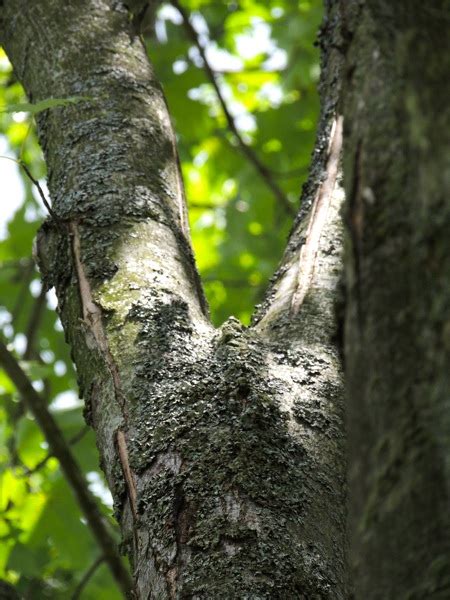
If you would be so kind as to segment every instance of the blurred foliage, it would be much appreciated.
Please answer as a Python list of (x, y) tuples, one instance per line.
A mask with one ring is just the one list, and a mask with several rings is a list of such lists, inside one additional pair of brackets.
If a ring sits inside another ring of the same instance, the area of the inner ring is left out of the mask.
[[(187, 34), (179, 13), (170, 4), (161, 4), (152, 36), (145, 39), (148, 50), (166, 94), (177, 135), (188, 200), (193, 243), (215, 324), (219, 324), (232, 313), (247, 323), (282, 253), (292, 219), (245, 156), (231, 132), (196, 48)], [(242, 137), (296, 210), (313, 144), (318, 113), (317, 82), (319, 74), (318, 52), (313, 45), (322, 14), (320, 0), (182, 0), (216, 77), (229, 110)], [(55, 308), (56, 301), (51, 291), (44, 296), (32, 258), (32, 241), (45, 215), (37, 191), (12, 159), (22, 160), (45, 187), (45, 168), (30, 112), (7, 112), (10, 106), (28, 102), (4, 53), (0, 52), (0, 155), (0, 172), (3, 182), (0, 210), (10, 219), (0, 224), (0, 326), (3, 334), (36, 387), (44, 395), (102, 507), (106, 517), (114, 528), (109, 494), (104, 485), (92, 432), (85, 427), (73, 368)], [(7, 376), (0, 371), (0, 579), (11, 582), (25, 598), (69, 598), (86, 571), (94, 564), (100, 554), (55, 460), (48, 455), (47, 444)], [(104, 562), (88, 581), (81, 597), (94, 600), (121, 598)]]

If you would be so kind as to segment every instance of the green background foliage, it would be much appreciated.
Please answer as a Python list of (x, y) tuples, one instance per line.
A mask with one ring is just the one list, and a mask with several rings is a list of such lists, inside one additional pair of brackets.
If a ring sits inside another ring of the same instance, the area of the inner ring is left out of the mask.
[[(218, 325), (232, 313), (248, 324), (254, 305), (259, 301), (283, 251), (292, 218), (244, 155), (230, 128), (200, 58), (175, 8), (163, 3), (158, 13), (153, 34), (144, 40), (165, 92), (177, 135), (189, 207), (193, 245), (211, 309), (213, 321)], [(313, 45), (322, 14), (319, 0), (304, 1), (292, 0), (182, 0), (182, 5), (189, 13), (208, 58), (240, 135), (266, 168), (267, 175), (280, 187), (293, 211), (298, 208), (301, 186), (305, 178), (313, 143), (318, 113), (317, 81), (319, 76), (318, 51)], [(46, 441), (6, 375), (0, 371), (0, 578), (13, 583), (26, 598), (69, 598), (82, 577), (100, 554), (54, 458), (49, 457)], [(36, 189), (18, 166), (9, 160), (22, 178), (23, 201), (6, 225), (0, 240), (0, 324), (3, 335), (40, 393), (45, 397), (101, 505), (112, 530), (116, 529), (108, 496), (99, 468), (93, 433), (84, 424), (74, 371), (55, 308), (56, 302), (51, 292), (44, 295), (32, 257), (32, 241), (46, 213)], [(28, 102), (3, 51), (0, 56), (0, 152), (25, 163), (35, 179), (45, 183), (45, 166), (36, 136), (31, 108), (13, 106)], [(121, 598), (104, 562), (86, 584), (81, 597), (94, 600)], [(1, 205), (18, 204), (2, 185)], [(23, 108), (29, 112), (11, 112)]]

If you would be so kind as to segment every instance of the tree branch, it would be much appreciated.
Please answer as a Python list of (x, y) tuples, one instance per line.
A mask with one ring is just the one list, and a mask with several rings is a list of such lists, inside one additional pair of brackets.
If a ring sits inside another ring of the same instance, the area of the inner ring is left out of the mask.
[[(336, 351), (334, 339), (336, 328), (334, 314), (334, 305), (341, 266), (342, 231), (340, 209), (343, 199), (343, 193), (338, 180), (338, 172), (342, 127), (338, 109), (341, 90), (340, 86), (343, 57), (332, 42), (322, 53), (320, 90), (322, 106), (315, 145), (308, 177), (302, 191), (301, 208), (294, 223), (279, 269), (272, 278), (263, 302), (257, 309), (252, 321), (268, 334), (282, 337), (296, 328), (301, 339), (315, 345), (320, 340), (329, 347), (331, 352)], [(336, 4), (331, 12), (337, 16), (327, 22), (326, 34), (332, 41), (340, 35), (336, 25), (339, 8)]]
[(81, 579), (72, 595), (71, 600), (78, 600), (81, 596), (83, 590), (90, 579), (105, 560), (105, 556), (99, 556), (93, 563), (85, 573)]
[(117, 549), (117, 544), (107, 529), (97, 503), (90, 492), (80, 468), (69, 448), (57, 424), (40, 395), (36, 392), (27, 376), (13, 355), (0, 338), (0, 362), (32, 412), (48, 443), (52, 454), (56, 457), (67, 480), (72, 489), (82, 511), (97, 542), (102, 550), (106, 561), (117, 583), (126, 595), (130, 592), (132, 585), (130, 576), (123, 563)]
[(41, 186), (39, 182), (32, 174), (25, 163), (21, 159), (17, 162), (24, 171), (29, 179), (37, 189), (40, 197), (45, 207), (52, 218), (56, 222), (60, 225), (61, 221), (53, 210), (49, 203)]
[[(55, 458), (52, 452), (48, 452), (47, 455), (32, 468), (25, 467), (25, 471), (24, 476), (28, 477), (33, 474), (37, 472), (43, 468), (51, 458)], [(85, 426), (70, 439), (67, 444), (71, 446), (76, 444), (82, 439), (89, 429), (89, 427)]]
[(200, 42), (196, 31), (189, 20), (189, 15), (177, 0), (171, 0), (171, 4), (178, 10), (182, 17), (184, 26), (189, 36), (197, 48), (204, 64), (204, 68), (208, 78), (214, 89), (226, 119), (229, 128), (233, 134), (242, 152), (247, 158), (264, 181), (273, 194), (289, 215), (295, 216), (295, 211), (287, 198), (281, 189), (274, 180), (269, 169), (263, 164), (250, 146), (243, 139), (229, 110), (218, 83), (216, 75), (208, 61), (206, 55), (205, 50)]

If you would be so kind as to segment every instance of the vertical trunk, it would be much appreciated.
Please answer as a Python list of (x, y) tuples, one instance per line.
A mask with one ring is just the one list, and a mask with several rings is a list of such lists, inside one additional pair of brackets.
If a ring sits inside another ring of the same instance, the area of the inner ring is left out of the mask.
[(345, 356), (349, 390), (350, 486), (354, 567), (357, 599), (412, 598), (448, 598), (450, 593), (450, 459), (450, 318), (450, 203), (447, 196), (450, 183), (450, 70), (449, 1), (367, 0), (357, 12), (354, 2), (348, 6), (347, 25), (353, 35), (347, 55), (348, 86), (345, 99), (346, 137), (344, 170), (347, 196), (346, 217), (350, 244), (347, 250), (347, 304)]
[[(38, 247), (41, 267), (48, 284), (56, 285), (60, 313), (77, 368), (88, 419), (96, 431), (102, 465), (112, 491), (125, 545), (133, 564), (137, 598), (346, 598), (344, 475), (341, 372), (333, 341), (333, 301), (340, 264), (339, 205), (343, 195), (337, 183), (342, 121), (335, 119), (337, 93), (330, 93), (339, 77), (339, 53), (331, 49), (324, 54), (323, 85), (324, 108), (311, 177), (304, 195), (304, 208), (295, 226), (280, 270), (252, 328), (246, 329), (232, 318), (217, 331), (211, 326), (190, 249), (181, 180), (170, 125), (163, 98), (139, 39), (135, 37), (121, 2), (97, 0), (23, 2), (3, 0), (4, 45), (31, 99), (79, 95), (91, 98), (87, 102), (46, 112), (39, 120), (39, 133), (48, 164), (50, 190), (57, 219), (49, 220), (41, 231)], [(336, 34), (331, 17), (326, 28), (330, 45)]]

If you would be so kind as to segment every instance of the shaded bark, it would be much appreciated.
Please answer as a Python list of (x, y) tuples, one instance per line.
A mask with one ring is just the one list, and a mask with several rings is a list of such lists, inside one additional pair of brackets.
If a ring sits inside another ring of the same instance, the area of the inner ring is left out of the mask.
[[(340, 136), (329, 142), (336, 111), (337, 95), (333, 83), (339, 80), (339, 52), (329, 49), (324, 55), (322, 90), (324, 107), (310, 181), (281, 266), (251, 329), (230, 318), (218, 331), (211, 324), (191, 252), (179, 166), (165, 102), (139, 39), (135, 36), (121, 2), (101, 0), (65, 2), (4, 0), (2, 19), (5, 48), (30, 97), (35, 101), (48, 97), (88, 96), (87, 102), (48, 111), (37, 120), (48, 167), (48, 183), (57, 220), (47, 220), (38, 239), (40, 266), (47, 284), (56, 286), (60, 315), (71, 347), (86, 405), (86, 417), (95, 430), (103, 467), (114, 498), (116, 515), (123, 531), (124, 547), (132, 560), (137, 598), (347, 598), (345, 529), (345, 471), (341, 372), (334, 342), (333, 300), (340, 267), (339, 207), (342, 197), (335, 172)], [(334, 13), (325, 26), (330, 42), (337, 36)], [(305, 272), (303, 248), (309, 242)]]
[(434, 2), (370, 0), (362, 4), (348, 3), (347, 22), (352, 37), (347, 56), (345, 105), (345, 185), (348, 201), (345, 210), (349, 241), (346, 257), (347, 303), (345, 356), (349, 395), (350, 490), (356, 598), (369, 599), (402, 598), (448, 598), (450, 594), (450, 450), (450, 320), (450, 204), (447, 197), (450, 183), (450, 70), (449, 1)]

